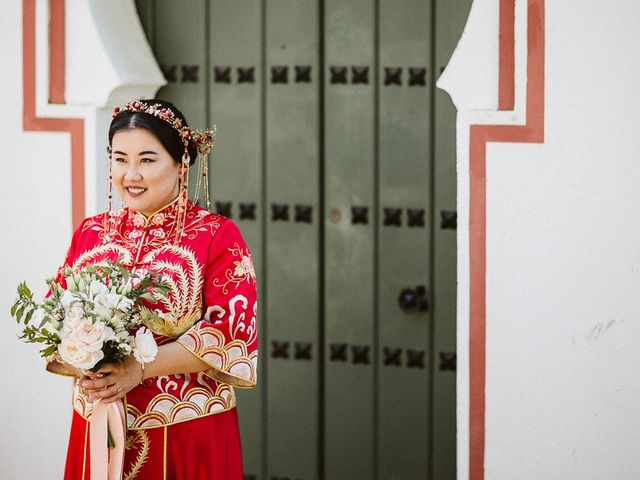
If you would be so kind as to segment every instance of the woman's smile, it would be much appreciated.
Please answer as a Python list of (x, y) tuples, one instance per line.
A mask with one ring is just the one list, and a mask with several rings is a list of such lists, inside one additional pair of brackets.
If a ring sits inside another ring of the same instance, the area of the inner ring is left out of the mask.
[(129, 195), (130, 196), (135, 198), (139, 197), (144, 194), (147, 190), (146, 188), (140, 187), (127, 186), (125, 189)]

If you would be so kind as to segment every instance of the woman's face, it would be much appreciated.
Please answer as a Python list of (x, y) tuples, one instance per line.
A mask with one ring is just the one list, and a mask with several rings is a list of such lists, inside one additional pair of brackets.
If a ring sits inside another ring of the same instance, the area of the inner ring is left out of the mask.
[(117, 131), (112, 138), (111, 172), (113, 185), (121, 199), (132, 209), (148, 216), (170, 203), (178, 195), (178, 183), (181, 167), (167, 151), (157, 137), (143, 127)]

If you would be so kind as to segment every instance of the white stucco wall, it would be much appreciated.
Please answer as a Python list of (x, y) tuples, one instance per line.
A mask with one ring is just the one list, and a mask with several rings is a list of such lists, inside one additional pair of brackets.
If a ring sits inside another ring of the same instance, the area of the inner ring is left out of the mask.
[[(487, 150), (487, 258), (486, 433), (485, 478), (495, 480), (531, 479), (588, 480), (612, 479), (631, 480), (640, 478), (640, 380), (638, 376), (640, 325), (640, 218), (636, 211), (640, 202), (639, 122), (640, 85), (640, 7), (632, 0), (596, 1), (546, 0), (546, 107), (544, 144), (489, 144)], [(475, 91), (482, 95), (491, 75), (476, 75), (479, 43), (474, 38), (485, 38), (481, 33), (496, 32), (498, 0), (476, 0), (473, 7), (493, 14), (473, 16), (441, 86), (450, 91), (460, 111), (458, 123), (459, 227), (459, 422), (459, 479), (468, 478), (468, 472), (469, 210), (469, 123), (519, 123), (524, 118), (520, 99), (526, 79), (522, 75), (524, 59), (526, 0), (517, 0), (516, 61), (517, 114), (497, 114), (470, 94)]]
[[(0, 175), (0, 220), (3, 232), (0, 238), (0, 348), (3, 360), (0, 366), (0, 478), (8, 480), (29, 478), (48, 479), (62, 478), (71, 416), (71, 380), (45, 372), (36, 346), (21, 343), (17, 338), (20, 329), (8, 314), (17, 284), (25, 279), (38, 296), (45, 293), (44, 279), (53, 275), (63, 260), (71, 237), (71, 160), (70, 137), (68, 133), (24, 132), (22, 122), (22, 0), (3, 1), (0, 23), (3, 41), (0, 47), (0, 104), (3, 110), (0, 120), (4, 172)], [(164, 81), (144, 37), (135, 11), (134, 0), (66, 1), (67, 105), (47, 105), (48, 17), (48, 0), (37, 0), (37, 114), (44, 117), (75, 117), (85, 119), (85, 205), (87, 216), (104, 208), (106, 130), (109, 124), (112, 105), (138, 96), (150, 98)], [(129, 41), (129, 48), (113, 50), (113, 46)], [(91, 45), (91, 56), (84, 49), (87, 45)], [(95, 61), (87, 66), (88, 57)]]
[(2, 227), (0, 242), (0, 349), (2, 353), (0, 399), (0, 476), (5, 479), (34, 478), (62, 478), (70, 414), (70, 399), (71, 385), (69, 380), (45, 373), (36, 347), (20, 343), (16, 337), (18, 331), (16, 323), (9, 317), (9, 309), (18, 281), (27, 280), (41, 295), (44, 291), (43, 278), (51, 275), (63, 260), (71, 230), (70, 159), (69, 135), (65, 134), (26, 132), (22, 131), (22, 62), (21, 1), (3, 1), (0, 29), (4, 36), (1, 49), (2, 69), (0, 96), (3, 113), (0, 117), (3, 165), (0, 177), (0, 221)]

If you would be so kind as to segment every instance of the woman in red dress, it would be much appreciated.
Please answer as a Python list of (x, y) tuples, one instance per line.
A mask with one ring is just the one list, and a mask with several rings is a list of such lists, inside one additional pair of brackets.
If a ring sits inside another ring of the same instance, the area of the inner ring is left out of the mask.
[[(90, 479), (90, 457), (89, 426), (93, 403), (123, 401), (126, 418), (126, 444), (123, 479), (186, 480), (205, 479), (233, 480), (242, 478), (242, 463), (234, 387), (255, 387), (257, 363), (256, 280), (251, 255), (238, 229), (231, 221), (198, 206), (187, 199), (188, 170), (198, 155), (204, 163), (213, 141), (213, 131), (198, 132), (188, 127), (183, 115), (172, 104), (155, 100), (140, 100), (115, 109), (109, 133), (110, 181), (126, 207), (85, 219), (75, 232), (64, 265), (76, 268), (106, 260), (118, 261), (134, 272), (160, 274), (171, 287), (170, 295), (145, 313), (145, 324), (154, 334), (159, 349), (155, 360), (143, 366), (131, 357), (123, 363), (106, 364), (89, 377), (57, 360), (47, 366), (51, 372), (77, 376), (73, 398), (74, 410), (65, 471), (65, 480)], [(208, 173), (203, 166), (199, 178)]]

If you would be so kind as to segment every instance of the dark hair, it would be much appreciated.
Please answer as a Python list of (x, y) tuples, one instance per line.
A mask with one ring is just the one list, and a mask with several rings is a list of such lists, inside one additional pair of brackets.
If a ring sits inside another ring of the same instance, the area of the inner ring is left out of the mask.
[[(111, 147), (113, 137), (117, 131), (139, 128), (143, 128), (147, 130), (157, 137), (164, 147), (174, 159), (178, 163), (180, 163), (184, 152), (184, 145), (177, 130), (168, 123), (152, 115), (142, 112), (133, 112), (125, 110), (118, 113), (112, 121), (108, 132), (109, 146)], [(169, 108), (177, 118), (181, 119), (184, 126), (188, 126), (185, 118), (181, 111), (169, 102), (163, 100), (153, 99), (144, 99), (139, 101), (149, 105), (158, 104), (163, 108)], [(190, 164), (192, 166), (197, 156), (197, 148), (193, 142), (189, 142), (188, 151), (190, 158)]]

